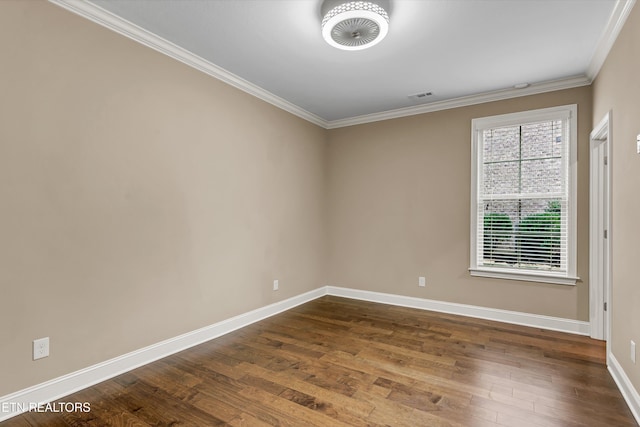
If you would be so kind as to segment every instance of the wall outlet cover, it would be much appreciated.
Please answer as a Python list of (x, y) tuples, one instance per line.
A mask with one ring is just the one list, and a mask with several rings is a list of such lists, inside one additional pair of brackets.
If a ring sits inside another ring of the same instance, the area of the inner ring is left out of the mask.
[(33, 341), (33, 360), (36, 360), (50, 356), (49, 355), (49, 337), (44, 337), (46, 338), (37, 339)]

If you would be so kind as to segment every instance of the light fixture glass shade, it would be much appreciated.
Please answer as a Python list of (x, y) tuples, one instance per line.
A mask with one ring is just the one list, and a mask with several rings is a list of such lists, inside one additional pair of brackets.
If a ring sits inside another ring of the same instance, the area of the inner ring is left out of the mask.
[(377, 4), (366, 1), (352, 1), (337, 6), (327, 12), (322, 22), (322, 32), (324, 40), (330, 45), (343, 50), (360, 50), (373, 46), (381, 41), (388, 34), (389, 18), (385, 10)]

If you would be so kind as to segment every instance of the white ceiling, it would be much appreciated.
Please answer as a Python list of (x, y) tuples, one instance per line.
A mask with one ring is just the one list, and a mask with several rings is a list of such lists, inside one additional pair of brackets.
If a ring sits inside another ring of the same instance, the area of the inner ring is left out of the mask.
[[(620, 11), (630, 4), (627, 0), (391, 0), (389, 35), (378, 45), (362, 51), (343, 51), (329, 46), (321, 37), (321, 0), (92, 0), (89, 4), (98, 6), (185, 50), (209, 63), (235, 85), (310, 120), (329, 127), (393, 115), (415, 114), (432, 106), (446, 106), (461, 99), (489, 99), (496, 94), (504, 98), (541, 91), (590, 83), (626, 16)], [(432, 95), (420, 101), (410, 99), (408, 95), (431, 91)], [(518, 92), (512, 85), (529, 82), (531, 87)], [(74, 0), (52, 0), (57, 3), (69, 3)]]

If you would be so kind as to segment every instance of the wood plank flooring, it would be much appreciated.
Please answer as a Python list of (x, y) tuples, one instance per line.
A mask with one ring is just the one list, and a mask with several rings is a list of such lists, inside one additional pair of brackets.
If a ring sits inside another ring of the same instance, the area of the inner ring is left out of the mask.
[(456, 316), (333, 297), (323, 297), (225, 336), (137, 369), (62, 399), (66, 402), (90, 402), (92, 411), (85, 413), (27, 413), (4, 422), (0, 426), (232, 426), (480, 426), (638, 426), (606, 369), (604, 343), (584, 337)]

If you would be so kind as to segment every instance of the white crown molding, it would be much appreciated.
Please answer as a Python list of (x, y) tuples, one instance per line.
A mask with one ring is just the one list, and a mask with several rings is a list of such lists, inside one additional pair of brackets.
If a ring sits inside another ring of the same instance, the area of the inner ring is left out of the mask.
[(638, 424), (640, 424), (640, 395), (633, 385), (622, 367), (612, 353), (607, 354), (608, 369), (622, 394)]
[(462, 107), (519, 97), (572, 88), (590, 85), (592, 81), (586, 76), (577, 76), (569, 78), (556, 80), (533, 84), (526, 88), (520, 89), (511, 88), (434, 102), (418, 106), (408, 107), (333, 121), (328, 122), (328, 128), (332, 129), (392, 119)]
[(142, 44), (226, 83), (292, 114), (324, 128), (327, 127), (328, 122), (320, 117), (303, 109), (228, 71), (148, 31), (93, 4), (83, 0), (50, 0), (48, 1), (96, 23), (126, 37)]
[(586, 75), (593, 81), (597, 76), (617, 38), (627, 19), (636, 1), (637, 0), (617, 0), (612, 13), (606, 27), (602, 34), (589, 64)]
[(430, 103), (419, 106), (415, 106), (338, 120), (329, 121), (327, 128), (332, 129), (415, 115), (468, 106), (489, 102), (554, 91), (590, 85), (597, 75), (627, 19), (634, 5), (637, 0), (617, 0), (614, 8), (593, 55), (585, 75), (533, 84), (526, 88), (522, 89), (511, 88)]
[(177, 60), (292, 114), (326, 129), (332, 129), (439, 111), (547, 92), (589, 85), (597, 75), (627, 18), (636, 0), (617, 0), (613, 11), (588, 68), (586, 75), (533, 84), (525, 89), (510, 88), (415, 106), (331, 121), (326, 120), (196, 55), (144, 29), (85, 0), (49, 0), (50, 2)]
[(439, 312), (513, 324), (588, 336), (590, 332), (590, 327), (588, 322), (520, 312), (463, 304), (391, 294), (331, 286), (327, 286), (327, 294), (342, 297), (366, 301)]

